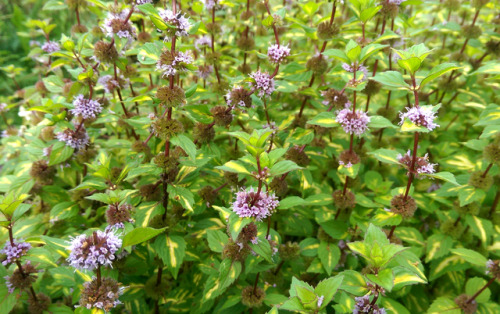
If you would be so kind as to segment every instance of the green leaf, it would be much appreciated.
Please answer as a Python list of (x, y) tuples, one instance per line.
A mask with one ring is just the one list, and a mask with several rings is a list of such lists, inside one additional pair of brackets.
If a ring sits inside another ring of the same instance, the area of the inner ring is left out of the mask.
[(196, 146), (191, 139), (190, 140), (187, 136), (180, 134), (179, 134), (171, 139), (171, 143), (177, 146), (180, 146), (188, 155), (191, 160), (195, 160), (196, 158)]
[(421, 65), (421, 61), (419, 58), (415, 57), (411, 57), (407, 59), (399, 59), (397, 62), (400, 67), (407, 71), (412, 75), (413, 75), (419, 70)]
[(307, 124), (314, 125), (318, 125), (320, 126), (329, 128), (339, 126), (339, 124), (336, 120), (336, 116), (334, 113), (330, 112), (322, 112), (314, 117), (314, 118), (308, 121)]
[(380, 83), (385, 86), (386, 86), (398, 89), (410, 89), (410, 85), (406, 83), (401, 73), (397, 71), (387, 71), (383, 72), (378, 73), (372, 78), (371, 79)]
[(130, 232), (125, 235), (123, 239), (123, 243), (122, 246), (125, 247), (139, 244), (148, 240), (154, 237), (163, 232), (166, 228), (158, 229), (156, 229), (148, 227), (140, 227), (134, 229)]
[(475, 265), (482, 267), (485, 267), (486, 265), (487, 260), (484, 256), (477, 252), (469, 249), (462, 248), (458, 248), (456, 249), (452, 249), (451, 252), (456, 255), (460, 256), (468, 262)]
[(478, 68), (477, 70), (470, 74), (470, 75), (487, 74), (491, 75), (494, 74), (500, 74), (500, 62), (495, 61), (491, 61)]
[(96, 193), (89, 196), (85, 197), (87, 199), (94, 200), (107, 204), (111, 204), (112, 200), (111, 202), (110, 196), (104, 193)]
[(328, 57), (332, 57), (340, 61), (345, 63), (349, 63), (349, 59), (345, 53), (344, 51), (337, 49), (328, 49), (323, 52), (323, 55)]
[(208, 243), (210, 248), (213, 252), (222, 253), (224, 246), (227, 244), (228, 240), (228, 236), (219, 230), (214, 230), (210, 229), (208, 230), (207, 231), (207, 237)]
[(194, 84), (185, 91), (185, 97), (188, 98), (189, 98), (194, 95), (197, 90), (198, 86), (197, 84)]
[(365, 294), (368, 290), (366, 287), (366, 281), (363, 275), (356, 271), (352, 270), (347, 270), (337, 274), (343, 276), (344, 278), (341, 285), (340, 289), (345, 291), (356, 296), (361, 296)]
[(398, 160), (397, 157), (400, 154), (396, 151), (387, 149), (378, 149), (376, 150), (367, 154), (374, 156), (374, 157), (378, 160), (385, 163), (401, 165), (400, 164)]
[(419, 84), (421, 88), (428, 83), (450, 71), (455, 70), (461, 68), (452, 63), (445, 63), (437, 66), (432, 69), (427, 75)]
[(273, 165), (269, 171), (271, 176), (276, 176), (293, 171), (293, 170), (302, 169), (302, 167), (298, 166), (295, 162), (288, 160), (282, 160), (284, 161), (280, 161)]
[(74, 149), (68, 146), (66, 146), (64, 142), (57, 142), (53, 147), (49, 157), (49, 161), (48, 165), (50, 166), (62, 163), (71, 157), (74, 151)]
[(382, 116), (374, 115), (376, 116), (370, 116), (370, 121), (368, 125), (371, 128), (398, 128), (392, 124), (388, 119)]
[(459, 201), (461, 207), (467, 205), (476, 201), (480, 201), (484, 198), (485, 194), (484, 190), (473, 188), (475, 187), (469, 186), (468, 185), (461, 188), (458, 193)]
[(176, 235), (167, 236), (166, 234), (161, 234), (155, 241), (153, 245), (157, 253), (170, 271), (175, 280), (177, 278), (178, 272), (184, 259), (186, 246), (186, 243), (183, 237)]
[(303, 199), (297, 196), (289, 196), (280, 201), (279, 204), (278, 209), (289, 209), (289, 208), (306, 204), (308, 203)]
[(251, 174), (250, 170), (248, 169), (247, 169), (246, 165), (239, 161), (235, 161), (234, 160), (227, 162), (222, 166), (218, 166), (215, 168), (225, 171), (236, 173)]
[(323, 302), (320, 308), (321, 309), (325, 308), (330, 302), (343, 282), (344, 276), (339, 275), (332, 277), (319, 282), (314, 291), (316, 295), (323, 298)]
[(360, 20), (364, 23), (365, 23), (374, 17), (377, 13), (382, 7), (381, 4), (380, 6), (374, 7), (370, 7), (366, 9), (363, 10), (360, 15)]
[(489, 220), (485, 219), (472, 215), (467, 215), (466, 218), (467, 225), (470, 227), (471, 232), (479, 238), (484, 244), (488, 244), (492, 235), (494, 234), (494, 228), (492, 222)]
[(237, 215), (233, 213), (233, 214), (230, 215), (229, 220), (229, 229), (231, 236), (231, 238), (235, 241), (243, 228), (247, 225), (252, 222), (252, 219), (247, 217), (248, 218), (241, 218)]
[(350, 40), (346, 46), (345, 50), (346, 54), (346, 55), (350, 61), (349, 64), (355, 63), (358, 59), (361, 53), (361, 48), (357, 43), (352, 40)]
[[(467, 281), (465, 288), (465, 293), (469, 296), (475, 295), (475, 294), (487, 284), (487, 281), (479, 277), (473, 277)], [(485, 290), (478, 295), (474, 300), (478, 303), (484, 303), (489, 301), (491, 295), (491, 291), (488, 287)]]
[(437, 172), (439, 173), (429, 174), (425, 174), (425, 176), (433, 178), (441, 179), (442, 180), (450, 183), (456, 186), (460, 186), (456, 180), (455, 177), (452, 173), (448, 172)]
[(362, 63), (369, 58), (369, 57), (378, 52), (386, 47), (388, 47), (388, 45), (376, 44), (375, 42), (374, 44), (370, 44), (364, 47), (361, 52), (359, 62)]
[(380, 271), (375, 275), (373, 274), (367, 274), (366, 277), (372, 282), (384, 288), (386, 291), (391, 292), (394, 285), (394, 275), (392, 269), (387, 268)]
[(341, 254), (340, 250), (336, 244), (329, 243), (325, 241), (321, 241), (320, 245), (318, 249), (318, 256), (320, 259), (322, 264), (325, 269), (327, 274), (330, 275), (335, 267), (338, 263), (340, 259)]
[(165, 30), (168, 28), (174, 28), (174, 26), (167, 24), (160, 16), (158, 12), (155, 7), (151, 4), (147, 3), (149, 4), (146, 4), (138, 5), (139, 10), (147, 15), (156, 27), (161, 30)]
[(454, 301), (446, 297), (437, 297), (439, 298), (435, 299), (427, 311), (427, 314), (440, 314), (444, 313), (449, 314), (461, 314), (462, 312), (458, 306), (456, 305)]

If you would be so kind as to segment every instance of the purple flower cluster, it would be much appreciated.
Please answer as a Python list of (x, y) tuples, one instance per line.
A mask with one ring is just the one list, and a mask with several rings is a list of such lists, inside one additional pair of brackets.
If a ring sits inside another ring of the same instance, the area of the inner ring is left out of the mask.
[(0, 251), (1, 254), (5, 254), (7, 259), (2, 262), (3, 265), (7, 265), (14, 262), (18, 261), (22, 256), (26, 255), (27, 251), (31, 248), (31, 244), (27, 242), (19, 242), (13, 241), (13, 243), (9, 242), (11, 241), (6, 241), (4, 248)]
[(363, 134), (368, 128), (368, 124), (370, 121), (370, 117), (362, 110), (357, 110), (354, 112), (348, 107), (341, 110), (337, 113), (336, 121), (341, 124), (345, 132), (351, 134), (353, 133), (359, 136)]
[(259, 193), (256, 192), (252, 186), (249, 190), (242, 190), (236, 193), (236, 200), (232, 203), (233, 211), (240, 217), (254, 217), (258, 222), (265, 218), (271, 215), (276, 207), (279, 205), (279, 202), (274, 194), (269, 194), (262, 191)]
[(388, 0), (389, 3), (399, 5), (406, 0)]
[(166, 77), (173, 76), (179, 71), (185, 71), (188, 69), (183, 64), (190, 64), (194, 61), (189, 52), (177, 52), (170, 64), (163, 63), (161, 59), (157, 62), (156, 69), (162, 72), (162, 76)]
[[(363, 80), (366, 80), (368, 76), (368, 70), (365, 66), (361, 65), (360, 64), (357, 68), (357, 71), (359, 71), (363, 72)], [(355, 67), (350, 65), (346, 63), (344, 63), (343, 62), (342, 67), (345, 71), (353, 73)]]
[(136, 4), (139, 5), (151, 3), (154, 1), (150, 0), (136, 0)]
[(119, 38), (126, 38), (131, 39), (136, 36), (136, 32), (135, 27), (133, 27), (131, 23), (127, 19), (130, 13), (130, 9), (125, 9), (118, 13), (109, 12), (107, 17), (104, 21), (102, 29), (106, 36), (112, 38), (115, 33)]
[(355, 297), (355, 301), (356, 301), (355, 307), (353, 310), (353, 314), (367, 313), (378, 314), (385, 314), (387, 313), (385, 309), (386, 308), (379, 308), (378, 305), (374, 304), (372, 305), (370, 302), (369, 295), (366, 295), (362, 297)]
[(258, 91), (257, 94), (260, 97), (264, 97), (262, 96), (266, 95), (270, 96), (275, 89), (275, 83), (273, 78), (266, 72), (262, 72), (259, 70), (255, 72), (254, 72), (249, 76), (254, 79), (254, 83), (250, 84), (253, 89), (253, 91)]
[(415, 106), (411, 108), (406, 108), (407, 112), (400, 112), (399, 116), (401, 120), (399, 124), (402, 125), (405, 119), (406, 118), (418, 126), (423, 126), (431, 131), (435, 128), (440, 126), (433, 121), (436, 117), (436, 112), (434, 112), (430, 106), (422, 107)]
[(188, 31), (191, 26), (190, 22), (189, 21), (184, 15), (184, 14), (179, 13), (175, 14), (170, 9), (164, 10), (160, 9), (159, 12), (160, 17), (167, 23), (176, 27), (175, 34), (175, 36), (179, 37), (184, 36), (188, 36)]
[(55, 52), (60, 50), (60, 47), (58, 43), (54, 41), (46, 41), (41, 47), (42, 50), (48, 53), (50, 53)]
[(67, 259), (71, 266), (81, 270), (91, 270), (96, 269), (99, 265), (108, 266), (112, 266), (112, 263), (115, 259), (115, 253), (118, 251), (122, 244), (122, 240), (118, 238), (115, 234), (109, 231), (104, 232), (98, 231), (88, 237), (84, 234), (77, 237), (72, 240), (69, 249), (71, 251), (69, 256)]
[[(435, 172), (434, 167), (438, 164), (433, 164), (429, 162), (428, 154), (425, 154), (424, 157), (416, 157), (414, 168), (414, 172), (415, 172), (420, 175), (423, 174), (431, 174)], [(412, 157), (411, 152), (409, 149), (405, 155), (403, 155), (399, 154), (397, 157), (398, 161), (406, 166), (407, 169), (411, 172), (410, 166), (411, 168)]]
[(206, 35), (195, 40), (194, 45), (197, 50), (199, 50), (204, 46), (212, 47), (211, 46), (211, 40), (210, 36)]
[(268, 51), (267, 54), (270, 62), (273, 63), (277, 63), (275, 64), (281, 63), (284, 59), (290, 55), (290, 49), (288, 45), (284, 46), (280, 46), (276, 44), (275, 44), (268, 47)]
[(74, 98), (73, 104), (75, 108), (70, 110), (73, 114), (77, 116), (81, 116), (83, 119), (96, 118), (98, 114), (102, 111), (102, 105), (97, 101), (89, 99), (85, 99), (83, 95), (81, 94)]
[(89, 142), (89, 138), (88, 134), (83, 126), (78, 130), (79, 131), (69, 129), (69, 128), (64, 131), (57, 134), (56, 137), (58, 140), (66, 143), (66, 145), (76, 149), (81, 149), (85, 148), (88, 144)]
[(205, 8), (205, 9), (210, 10), (211, 10), (215, 7), (216, 3), (215, 0), (204, 0)]

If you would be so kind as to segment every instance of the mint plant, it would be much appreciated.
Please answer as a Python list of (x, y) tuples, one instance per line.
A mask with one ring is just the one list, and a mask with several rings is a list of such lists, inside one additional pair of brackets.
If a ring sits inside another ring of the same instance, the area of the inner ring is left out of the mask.
[(379, 313), (500, 313), (498, 294), (500, 273), (499, 226), (500, 113), (498, 88), (499, 20), (496, 2), (479, 0), (411, 1), (392, 0), (306, 1), (186, 1), (22, 0), (2, 5), (0, 63), (0, 301), (2, 313)]

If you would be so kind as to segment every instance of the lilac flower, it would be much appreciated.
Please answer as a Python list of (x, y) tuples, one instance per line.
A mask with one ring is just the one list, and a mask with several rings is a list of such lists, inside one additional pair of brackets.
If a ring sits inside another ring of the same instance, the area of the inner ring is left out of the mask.
[(139, 5), (145, 4), (152, 3), (152, 0), (136, 0), (136, 4)]
[(388, 0), (389, 3), (399, 5), (406, 0)]
[(102, 111), (102, 105), (97, 101), (89, 99), (85, 99), (83, 95), (81, 94), (74, 98), (73, 104), (75, 108), (70, 110), (73, 114), (77, 116), (81, 116), (83, 119), (96, 118), (98, 114)]
[(205, 8), (205, 9), (210, 10), (211, 10), (215, 7), (216, 3), (215, 0), (204, 0)]
[(204, 79), (208, 78), (213, 71), (213, 66), (209, 65), (201, 65), (203, 66), (199, 66), (198, 69), (197, 73), (200, 78)]
[(353, 114), (353, 111), (348, 107), (341, 110), (337, 113), (336, 121), (341, 124), (345, 132), (351, 134), (353, 133), (359, 136), (363, 134), (368, 128), (368, 124), (370, 121), (370, 117), (362, 110), (356, 110)]
[(366, 295), (362, 297), (355, 297), (355, 301), (356, 301), (355, 307), (353, 310), (353, 314), (365, 313), (380, 314), (386, 314), (386, 310), (384, 308), (380, 308), (375, 304), (371, 304), (369, 299), (369, 295)]
[(234, 211), (238, 216), (243, 217), (254, 217), (258, 222), (265, 218), (271, 215), (275, 208), (278, 206), (279, 202), (274, 194), (275, 193), (269, 194), (262, 191), (259, 193), (257, 193), (252, 186), (249, 190), (242, 190), (236, 193), (236, 199), (232, 205)]
[(281, 63), (284, 59), (290, 55), (290, 49), (288, 45), (284, 46), (280, 46), (276, 44), (275, 44), (268, 47), (268, 51), (267, 54), (269, 59), (271, 63), (275, 63), (277, 64)]
[(84, 127), (83, 126), (76, 130), (66, 129), (66, 130), (57, 134), (56, 137), (58, 140), (66, 143), (66, 145), (76, 149), (82, 149), (86, 147), (88, 145), (89, 141), (89, 137)]
[(98, 80), (97, 83), (102, 85), (104, 87), (104, 91), (107, 93), (112, 93), (114, 89), (124, 85), (125, 82), (127, 84), (131, 81), (127, 78), (124, 78), (121, 74), (118, 78), (118, 80), (114, 79), (114, 76), (108, 75), (103, 75), (105, 76), (101, 76)]
[(60, 47), (58, 43), (54, 41), (47, 41), (42, 45), (41, 49), (47, 53), (50, 53), (55, 52), (60, 50)]
[(115, 234), (109, 231), (104, 232), (100, 231), (96, 231), (93, 235), (87, 236), (84, 234), (72, 239), (69, 249), (71, 251), (69, 256), (67, 259), (71, 266), (81, 270), (91, 270), (96, 269), (99, 265), (106, 266), (112, 266), (112, 263), (115, 259), (115, 253), (118, 251), (122, 244), (122, 240), (118, 238)]
[(11, 282), (10, 280), (10, 276), (6, 275), (8, 276), (4, 276), (5, 283), (8, 289), (8, 291), (11, 295), (14, 292), (15, 288)]
[(102, 29), (106, 36), (112, 38), (116, 34), (120, 38), (126, 38), (131, 39), (136, 36), (136, 32), (135, 27), (133, 27), (129, 20), (127, 20), (130, 13), (130, 9), (125, 9), (118, 13), (109, 12), (107, 17), (104, 21)]
[(189, 52), (177, 52), (171, 63), (166, 63), (161, 57), (157, 64), (156, 69), (164, 73), (161, 75), (165, 77), (173, 76), (179, 71), (185, 71), (188, 69), (183, 65), (192, 64), (193, 60)]
[(197, 50), (199, 50), (204, 46), (212, 47), (211, 46), (211, 40), (210, 36), (206, 35), (195, 40), (194, 45)]
[(0, 252), (1, 254), (5, 254), (7, 259), (2, 262), (4, 266), (17, 261), (23, 256), (26, 255), (27, 251), (31, 248), (31, 244), (27, 242), (19, 242), (13, 241), (13, 243), (10, 242), (12, 241), (6, 241), (4, 247)]
[(250, 77), (254, 79), (254, 82), (250, 84), (253, 89), (253, 91), (258, 91), (257, 93), (258, 97), (262, 97), (266, 95), (270, 96), (275, 89), (275, 83), (273, 78), (266, 72), (262, 72), (259, 70), (249, 75), (251, 76)]
[(169, 9), (165, 10), (160, 9), (159, 12), (160, 17), (167, 23), (176, 27), (174, 33), (168, 35), (174, 35), (178, 37), (184, 36), (188, 36), (188, 31), (191, 26), (190, 22), (189, 21), (184, 15), (184, 14), (179, 13), (175, 14)]
[[(368, 76), (368, 70), (365, 66), (361, 65), (358, 65), (356, 71), (360, 71), (363, 72), (363, 79), (361, 80), (366, 80)], [(353, 73), (355, 68), (355, 67), (346, 63), (344, 63), (343, 62), (342, 67), (345, 71)]]
[(322, 305), (324, 300), (324, 296), (322, 295), (318, 298), (317, 302), (317, 306), (318, 308), (322, 306), (320, 305)]
[(5, 110), (7, 106), (7, 104), (5, 103), (0, 103), (0, 113), (7, 111)]
[(406, 108), (407, 112), (400, 112), (399, 116), (401, 120), (399, 124), (401, 125), (404, 123), (404, 119), (406, 118), (418, 126), (422, 126), (426, 128), (431, 131), (435, 128), (440, 126), (433, 121), (436, 117), (436, 112), (433, 111), (431, 106), (419, 107), (415, 106), (411, 108)]
[[(415, 172), (419, 175), (426, 174), (431, 174), (435, 172), (434, 167), (438, 164), (433, 164), (429, 162), (428, 154), (425, 154), (424, 157), (416, 157), (415, 163), (413, 171)], [(412, 172), (412, 169), (410, 169), (412, 161), (412, 157), (411, 150), (408, 150), (406, 154), (404, 155), (399, 154), (397, 157), (398, 161), (404, 165), (405, 165), (409, 172), (409, 173)]]

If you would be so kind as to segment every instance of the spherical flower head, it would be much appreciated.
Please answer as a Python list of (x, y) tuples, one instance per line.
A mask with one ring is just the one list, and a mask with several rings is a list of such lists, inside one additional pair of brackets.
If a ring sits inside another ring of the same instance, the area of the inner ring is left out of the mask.
[(211, 37), (207, 35), (200, 37), (199, 38), (195, 40), (194, 45), (197, 50), (201, 50), (203, 47), (208, 46), (206, 47), (211, 47)]
[(391, 207), (390, 211), (394, 213), (400, 214), (403, 218), (412, 218), (417, 208), (417, 205), (415, 200), (410, 196), (405, 196), (401, 194), (398, 194), (391, 199)]
[(124, 288), (117, 282), (113, 279), (107, 277), (102, 279), (100, 285), (95, 277), (92, 281), (84, 283), (84, 288), (82, 292), (80, 297), (79, 306), (88, 309), (96, 308), (109, 312), (113, 308), (120, 304), (119, 297), (123, 294)]
[(404, 165), (408, 170), (408, 176), (412, 172), (418, 175), (427, 174), (431, 174), (435, 172), (434, 168), (437, 164), (430, 163), (428, 158), (428, 154), (425, 154), (424, 157), (416, 157), (414, 169), (410, 169), (412, 161), (411, 149), (410, 151), (409, 149), (405, 155), (399, 154), (397, 157), (398, 161)]
[(130, 213), (133, 207), (129, 204), (124, 204), (120, 205), (116, 204), (110, 204), (106, 213), (106, 218), (109, 225), (114, 226), (118, 228), (124, 228), (124, 222), (133, 222), (133, 220)]
[(236, 193), (236, 199), (232, 205), (233, 211), (240, 217), (254, 217), (258, 221), (270, 216), (279, 204), (279, 202), (274, 194), (275, 193), (269, 194), (262, 191), (257, 193), (252, 186), (250, 189), (246, 190), (242, 189), (242, 190)]
[(130, 9), (126, 9), (117, 13), (109, 12), (107, 17), (104, 21), (102, 29), (106, 36), (112, 38), (116, 34), (120, 38), (126, 38), (131, 39), (136, 36), (136, 32), (135, 27), (133, 27), (129, 20), (127, 20), (130, 13)]
[(415, 125), (424, 127), (431, 131), (440, 125), (433, 122), (436, 117), (436, 111), (435, 113), (429, 105), (424, 107), (420, 106), (419, 107), (415, 106), (411, 108), (406, 107), (406, 112), (400, 112), (399, 116), (401, 120), (399, 124), (402, 125), (405, 119), (407, 119), (415, 124)]
[(41, 49), (47, 53), (52, 53), (60, 50), (60, 47), (58, 43), (54, 41), (46, 41), (41, 47)]
[(117, 88), (123, 86), (125, 82), (129, 82), (129, 79), (125, 79), (124, 77), (120, 75), (117, 80), (113, 77), (115, 76), (108, 75), (103, 75), (105, 76), (101, 76), (98, 80), (97, 83), (102, 85), (106, 93), (111, 93)]
[(174, 14), (170, 9), (164, 10), (160, 9), (159, 12), (160, 17), (168, 24), (176, 27), (174, 28), (169, 28), (166, 30), (169, 37), (178, 36), (176, 37), (188, 36), (188, 32), (191, 26), (189, 20), (181, 13)]
[(189, 52), (183, 52), (177, 51), (173, 53), (169, 51), (164, 51), (161, 55), (156, 65), (156, 69), (161, 72), (163, 77), (168, 77), (173, 76), (179, 72), (188, 71), (186, 65), (192, 64), (193, 60)]
[(70, 129), (69, 128), (57, 134), (56, 137), (58, 140), (66, 143), (66, 145), (79, 150), (85, 148), (89, 143), (89, 137), (84, 127), (82, 125), (78, 131)]
[(36, 277), (35, 275), (38, 271), (31, 263), (30, 261), (27, 261), (25, 265), (22, 265), (22, 273), (19, 268), (16, 268), (11, 276), (6, 276), (4, 277), (6, 285), (8, 289), (9, 293), (13, 293), (15, 289), (23, 290), (31, 287), (32, 283), (36, 281)]
[(360, 157), (353, 151), (350, 150), (346, 150), (342, 152), (339, 157), (339, 164), (344, 166), (345, 168), (349, 168), (356, 164), (360, 162)]
[(242, 291), (241, 302), (246, 306), (250, 308), (257, 308), (261, 306), (265, 298), (266, 294), (264, 290), (258, 287), (255, 290), (253, 286), (246, 286)]
[(288, 45), (284, 46), (281, 46), (277, 44), (275, 44), (268, 47), (268, 51), (267, 54), (270, 62), (273, 63), (277, 64), (281, 63), (284, 59), (290, 55), (290, 49)]
[(350, 106), (350, 104), (346, 96), (340, 91), (331, 88), (324, 91), (321, 91), (321, 96), (325, 97), (324, 98), (323, 102), (321, 103), (327, 106), (332, 106), (335, 108), (339, 109), (344, 108), (348, 106)]
[(251, 93), (246, 89), (242, 87), (236, 86), (234, 86), (232, 90), (228, 92), (225, 96), (227, 105), (233, 108), (236, 106), (247, 107), (245, 108), (250, 108), (252, 104)]
[(96, 118), (98, 114), (102, 111), (102, 107), (99, 102), (91, 99), (87, 99), (81, 94), (74, 98), (73, 104), (75, 108), (70, 110), (75, 116), (79, 116), (83, 118), (83, 119)]
[(209, 65), (202, 65), (198, 67), (198, 71), (197, 72), (198, 76), (202, 79), (207, 79), (213, 71), (213, 66)]
[(359, 136), (366, 132), (368, 128), (368, 124), (370, 121), (370, 117), (362, 110), (356, 110), (354, 113), (350, 108), (346, 108), (341, 110), (337, 113), (336, 121), (341, 124), (345, 132), (351, 134), (353, 133)]
[(1, 254), (5, 254), (6, 258), (2, 263), (4, 266), (14, 262), (19, 261), (22, 256), (25, 256), (28, 251), (31, 247), (31, 244), (27, 242), (6, 241), (4, 247), (0, 252)]
[(262, 97), (266, 95), (270, 96), (275, 89), (275, 83), (273, 78), (266, 72), (262, 72), (259, 70), (255, 72), (253, 72), (250, 76), (254, 81), (249, 85), (252, 87), (252, 91), (257, 92), (258, 97)]
[(470, 296), (466, 294), (462, 294), (460, 295), (454, 299), (455, 304), (458, 305), (458, 308), (463, 311), (464, 314), (471, 314), (476, 313), (478, 306), (478, 304), (476, 300), (471, 300), (473, 301), (469, 302)]
[(70, 254), (67, 260), (71, 266), (81, 270), (93, 270), (100, 266), (112, 266), (112, 263), (115, 259), (115, 253), (118, 251), (122, 244), (122, 240), (117, 237), (114, 233), (109, 231), (105, 232), (97, 231), (89, 236), (83, 234), (77, 237), (72, 240), (69, 248)]
[(355, 297), (355, 301), (356, 301), (355, 307), (353, 310), (353, 314), (367, 313), (380, 314), (386, 314), (386, 310), (383, 308), (378, 308), (380, 307), (376, 304), (371, 304), (369, 297), (369, 295), (364, 295), (366, 296), (359, 297)]
[(232, 122), (233, 118), (231, 111), (228, 107), (224, 106), (216, 106), (212, 108), (211, 107), (210, 111), (214, 119), (215, 124), (219, 126), (224, 126), (224, 127), (228, 125)]
[(493, 260), (489, 259), (486, 264), (486, 274), (490, 275), (498, 279), (500, 279), (500, 260)]

